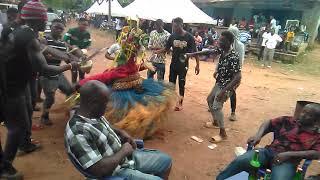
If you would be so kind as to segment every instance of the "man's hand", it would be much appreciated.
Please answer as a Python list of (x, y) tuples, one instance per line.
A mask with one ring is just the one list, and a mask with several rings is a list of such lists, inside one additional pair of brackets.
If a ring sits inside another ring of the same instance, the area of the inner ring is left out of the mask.
[(221, 91), (217, 96), (217, 101), (222, 102), (223, 102), (224, 97), (225, 99), (225, 94), (226, 92), (225, 91)]
[(251, 137), (247, 140), (248, 145), (252, 145), (255, 146), (259, 144), (261, 140), (262, 139), (256, 136), (253, 136)]
[(290, 160), (291, 157), (289, 152), (282, 152), (284, 153), (280, 153), (275, 156), (273, 160), (273, 164), (275, 165), (279, 165), (289, 160)]
[(127, 143), (131, 144), (132, 148), (135, 149), (137, 148), (137, 146), (134, 140), (129, 134), (124, 131), (120, 131), (120, 134), (119, 135), (121, 139), (122, 143)]
[(197, 76), (200, 72), (199, 64), (197, 64), (195, 68), (195, 73)]
[(79, 69), (80, 65), (78, 62), (73, 61), (70, 63), (72, 67), (72, 69)]
[(213, 76), (216, 80), (217, 78), (218, 73), (216, 72), (214, 72)]
[(125, 155), (125, 156), (129, 156), (132, 155), (132, 154), (134, 150), (131, 144), (127, 142), (128, 143), (124, 143), (121, 148), (123, 151)]

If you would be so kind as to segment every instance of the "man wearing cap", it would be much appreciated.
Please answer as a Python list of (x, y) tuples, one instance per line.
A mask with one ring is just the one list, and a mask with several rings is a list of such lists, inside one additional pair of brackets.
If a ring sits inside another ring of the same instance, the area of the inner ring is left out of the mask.
[(46, 60), (42, 54), (42, 51), (46, 51), (46, 49), (41, 50), (42, 46), (37, 38), (38, 32), (44, 30), (46, 25), (47, 17), (46, 9), (42, 3), (36, 0), (28, 1), (22, 8), (20, 16), (25, 21), (26, 25), (13, 29), (11, 33), (9, 33), (7, 38), (2, 39), (2, 44), (6, 44), (8, 43), (12, 45), (10, 51), (7, 51), (6, 58), (1, 58), (1, 64), (5, 71), (0, 74), (0, 78), (4, 80), (0, 82), (2, 102), (4, 121), (8, 130), (6, 144), (3, 153), (0, 148), (0, 179), (21, 179), (22, 175), (12, 166), (12, 163), (15, 158), (18, 148), (25, 153), (29, 153), (34, 151), (39, 148), (39, 145), (33, 144), (30, 137), (31, 135), (32, 108), (30, 90), (29, 84), (32, 78), (32, 74), (35, 72), (40, 72), (46, 75), (54, 75), (79, 67), (77, 62), (61, 66), (52, 66), (47, 64)]

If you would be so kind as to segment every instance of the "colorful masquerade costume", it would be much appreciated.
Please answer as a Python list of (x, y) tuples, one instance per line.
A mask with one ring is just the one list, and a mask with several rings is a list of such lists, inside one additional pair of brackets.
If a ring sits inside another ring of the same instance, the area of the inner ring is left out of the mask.
[(80, 86), (91, 80), (97, 80), (102, 82), (112, 89), (111, 100), (105, 115), (109, 121), (119, 128), (124, 129), (133, 136), (139, 138), (146, 138), (152, 136), (161, 125), (163, 121), (167, 118), (167, 113), (172, 103), (175, 99), (175, 93), (174, 86), (161, 82), (150, 79), (144, 79), (139, 75), (139, 70), (143, 70), (141, 63), (137, 61), (138, 54), (147, 44), (147, 36), (139, 29), (135, 28), (125, 27), (120, 38), (123, 40), (118, 43), (122, 46), (114, 61), (116, 65), (114, 68), (108, 69), (102, 73), (91, 76), (79, 82)]

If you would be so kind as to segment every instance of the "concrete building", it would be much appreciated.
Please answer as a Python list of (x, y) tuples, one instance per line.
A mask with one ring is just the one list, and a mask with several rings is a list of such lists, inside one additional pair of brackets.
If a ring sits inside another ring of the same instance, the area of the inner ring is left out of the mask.
[(235, 17), (239, 20), (244, 17), (248, 20), (255, 14), (263, 13), (267, 17), (273, 15), (284, 27), (286, 20), (291, 19), (289, 20), (295, 19), (300, 20), (300, 24), (308, 26), (307, 27), (306, 31), (310, 34), (309, 45), (313, 45), (318, 32), (318, 28), (320, 23), (320, 0), (192, 0), (194, 3), (210, 16), (215, 18), (219, 16), (220, 17), (224, 18), (226, 23), (230, 23), (232, 18)]

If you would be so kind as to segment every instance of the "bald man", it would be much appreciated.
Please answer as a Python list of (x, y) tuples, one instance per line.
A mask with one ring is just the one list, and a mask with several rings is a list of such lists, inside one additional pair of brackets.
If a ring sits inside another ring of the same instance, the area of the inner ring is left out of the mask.
[(89, 81), (80, 88), (80, 110), (71, 118), (66, 127), (65, 134), (65, 140), (68, 153), (76, 162), (78, 162), (83, 171), (84, 171), (98, 179), (112, 175), (120, 176), (129, 180), (156, 180), (167, 179), (170, 171), (172, 162), (171, 158), (167, 155), (158, 151), (136, 150), (136, 144), (133, 139), (125, 132), (111, 126), (107, 120), (103, 116), (106, 110), (108, 102), (110, 98), (110, 90), (102, 83), (98, 81)]
[[(320, 159), (320, 104), (311, 103), (305, 106), (300, 114), (299, 118), (295, 119), (292, 117), (284, 116), (267, 121), (262, 124), (256, 135), (248, 139), (248, 144), (256, 146), (267, 133), (274, 132), (274, 139), (272, 143), (264, 148), (259, 149), (259, 160), (263, 168), (267, 168), (272, 170), (271, 180), (277, 180), (292, 179), (294, 178), (297, 167), (302, 159), (308, 159), (312, 160), (316, 159)], [(249, 151), (238, 157), (224, 170), (217, 176), (217, 180), (223, 180), (228, 178), (243, 171), (252, 172), (252, 167), (250, 163), (255, 151)]]

